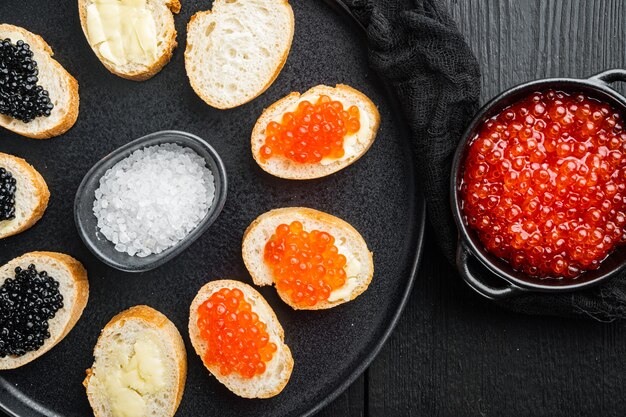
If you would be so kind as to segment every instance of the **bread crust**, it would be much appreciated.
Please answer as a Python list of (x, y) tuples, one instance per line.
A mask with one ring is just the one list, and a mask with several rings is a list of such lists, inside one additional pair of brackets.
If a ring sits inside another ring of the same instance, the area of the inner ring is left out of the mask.
[(88, 300), (89, 294), (89, 285), (87, 272), (82, 263), (70, 256), (62, 253), (50, 252), (40, 251), (42, 252), (30, 252), (12, 260), (8, 263), (17, 265), (26, 258), (47, 258), (52, 259), (62, 264), (68, 269), (76, 287), (76, 298), (72, 306), (69, 318), (61, 333), (54, 338), (48, 339), (40, 349), (36, 351), (35, 355), (26, 360), (24, 356), (13, 358), (0, 358), (0, 370), (5, 369), (14, 369), (24, 365), (38, 358), (54, 347), (57, 344), (70, 332), (80, 318)]
[(44, 179), (39, 172), (26, 161), (24, 159), (0, 152), (0, 167), (6, 167), (7, 161), (9, 161), (16, 165), (29, 174), (29, 180), (31, 180), (35, 186), (36, 196), (38, 203), (32, 212), (30, 216), (22, 226), (12, 231), (5, 233), (0, 232), (0, 239), (18, 234), (30, 228), (41, 219), (47, 207), (49, 201), (50, 193), (46, 183)]
[[(96, 344), (96, 347), (105, 342), (104, 337), (104, 331), (113, 326), (123, 326), (126, 321), (135, 320), (139, 320), (145, 322), (152, 328), (164, 333), (167, 339), (173, 343), (177, 359), (178, 377), (178, 382), (176, 388), (176, 397), (173, 407), (168, 415), (173, 416), (178, 408), (183, 396), (186, 381), (187, 369), (186, 351), (183, 340), (176, 326), (162, 313), (146, 305), (137, 305), (121, 312), (114, 316), (105, 326), (102, 330)], [(82, 384), (86, 389), (93, 374), (92, 367), (86, 370), (86, 376)], [(88, 389), (86, 391), (90, 404), (95, 404), (96, 402)], [(96, 417), (105, 417), (99, 415), (98, 410), (94, 408), (93, 410)]]
[[(283, 0), (283, 3), (289, 12), (290, 22), (289, 46), (286, 49), (280, 59), (275, 71), (267, 83), (261, 88), (255, 96), (231, 106), (223, 106), (213, 100), (205, 94), (195, 81), (195, 77), (191, 76), (187, 66), (188, 60), (192, 52), (189, 48), (189, 41), (187, 41), (187, 45), (184, 56), (185, 56), (186, 72), (192, 88), (199, 97), (206, 103), (212, 107), (223, 110), (235, 108), (252, 101), (265, 92), (274, 82), (282, 70), (287, 60), (293, 40), (295, 29), (295, 20), (293, 12), (288, 0)], [(187, 25), (187, 33), (189, 33), (194, 21), (200, 16), (212, 14), (212, 10), (196, 12), (190, 19)]]
[[(101, 55), (90, 43), (86, 26), (87, 17), (86, 8), (87, 0), (78, 0), (79, 17), (81, 26), (86, 39), (92, 50), (106, 69), (110, 72), (122, 78), (134, 81), (144, 81), (151, 78), (161, 71), (164, 66), (169, 63), (173, 55), (174, 50), (178, 45), (176, 40), (177, 32), (172, 24), (170, 35), (166, 42), (166, 47), (161, 55), (157, 59), (157, 60), (143, 70), (126, 72), (120, 70), (114, 65), (103, 59)], [(165, 4), (172, 14), (178, 14), (181, 9), (181, 4), (179, 0), (170, 0)]]
[[(288, 383), (294, 366), (294, 361), (290, 350), (284, 341), (284, 331), (274, 311), (260, 293), (250, 286), (240, 281), (222, 279), (206, 283), (199, 291), (190, 305), (189, 334), (193, 347), (205, 366), (216, 379), (237, 395), (246, 398), (269, 398), (278, 395)], [(248, 395), (245, 389), (238, 384), (254, 384), (265, 375), (258, 375), (248, 380), (240, 377), (232, 376), (223, 377), (219, 372), (219, 367), (211, 366), (206, 363), (204, 358), (206, 342), (201, 339), (197, 323), (197, 311), (199, 306), (215, 292), (224, 287), (232, 289), (237, 288), (242, 291), (247, 299), (254, 298), (255, 302), (261, 302), (268, 311), (269, 317), (259, 317), (266, 322), (268, 327), (273, 326), (280, 341), (277, 351), (284, 355), (284, 377), (270, 390), (253, 395)], [(231, 383), (230, 378), (237, 378), (236, 383)]]
[(0, 24), (0, 33), (7, 31), (15, 31), (21, 34), (24, 40), (33, 48), (38, 48), (48, 55), (52, 63), (62, 77), (66, 78), (68, 84), (70, 97), (70, 102), (67, 110), (60, 121), (55, 125), (40, 131), (32, 132), (25, 130), (21, 130), (10, 127), (0, 119), (0, 126), (12, 131), (20, 135), (34, 139), (47, 139), (64, 134), (74, 125), (78, 117), (79, 111), (79, 86), (77, 80), (57, 61), (53, 57), (54, 54), (52, 49), (41, 36), (32, 33), (20, 27), (8, 24)]
[[(324, 177), (345, 168), (360, 159), (369, 149), (374, 142), (380, 123), (380, 115), (376, 106), (365, 94), (347, 85), (337, 84), (334, 88), (326, 85), (320, 85), (313, 87), (302, 94), (293, 92), (274, 103), (265, 109), (255, 124), (251, 136), (251, 147), (253, 158), (262, 169), (272, 175), (285, 179), (304, 180)], [(299, 168), (309, 168), (310, 164), (300, 166), (295, 163), (291, 164), (289, 170), (275, 170), (268, 162), (263, 160), (260, 155), (260, 143), (264, 142), (264, 132), (269, 122), (276, 117), (284, 113), (291, 105), (296, 103), (304, 96), (318, 96), (324, 94), (336, 99), (340, 94), (349, 96), (359, 103), (359, 107), (366, 112), (371, 120), (370, 133), (366, 144), (357, 154), (346, 160), (333, 162), (327, 165), (315, 164), (315, 174)]]
[[(247, 240), (256, 229), (263, 227), (266, 220), (276, 216), (281, 216), (307, 218), (329, 225), (331, 228), (342, 229), (355, 238), (361, 241), (363, 246), (367, 248), (366, 242), (357, 230), (347, 222), (337, 217), (324, 212), (309, 208), (301, 207), (286, 207), (272, 210), (261, 215), (255, 219), (245, 231), (242, 241), (242, 254), (244, 263), (256, 285), (263, 286), (268, 284), (265, 280), (261, 278), (256, 266), (245, 249)], [(302, 306), (294, 304), (288, 296), (279, 291), (277, 291), (282, 300), (291, 307), (296, 310), (314, 310), (327, 309), (353, 300), (366, 291), (372, 280), (374, 272), (373, 253), (368, 250), (364, 254), (368, 264), (364, 266), (368, 269), (367, 277), (358, 284), (350, 295), (349, 300), (341, 299), (334, 301), (321, 301), (312, 306)], [(272, 283), (268, 285), (274, 285), (274, 281)]]

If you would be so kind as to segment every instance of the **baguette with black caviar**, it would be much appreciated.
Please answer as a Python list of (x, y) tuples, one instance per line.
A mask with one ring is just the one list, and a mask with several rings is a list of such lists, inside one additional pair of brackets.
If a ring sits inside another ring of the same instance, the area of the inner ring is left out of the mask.
[(174, 23), (174, 13), (179, 13), (181, 8), (180, 0), (77, 0), (81, 25), (88, 42), (97, 57), (110, 72), (124, 78), (136, 81), (146, 80), (157, 74), (170, 60), (177, 45), (176, 38), (177, 33)]
[(294, 364), (290, 349), (285, 343), (283, 329), (271, 307), (257, 291), (245, 283), (231, 280), (219, 280), (210, 282), (201, 288), (190, 306), (189, 333), (194, 349), (210, 372), (223, 384), (236, 395), (246, 398), (269, 398), (277, 395), (284, 389), (290, 378)]
[(51, 47), (39, 36), (19, 27), (7, 24), (0, 24), (0, 126), (23, 136), (38, 139), (45, 139), (63, 134), (73, 126), (77, 119), (79, 110), (78, 82), (54, 59)]
[(186, 353), (183, 340), (175, 325), (163, 314), (149, 306), (139, 305), (128, 309), (114, 316), (103, 329), (94, 350), (94, 362), (83, 383), (91, 406), (96, 417), (173, 417), (182, 399), (186, 380), (187, 366)]
[(294, 92), (274, 103), (262, 113), (254, 127), (251, 138), (251, 148), (254, 159), (263, 170), (277, 177), (299, 180), (318, 178), (332, 174), (352, 164), (365, 154), (374, 142), (380, 123), (380, 115), (376, 106), (366, 95), (355, 89), (346, 85), (340, 84), (334, 87), (319, 85), (301, 94)]
[(46, 183), (40, 173), (23, 159), (8, 154), (0, 153), (0, 239), (20, 233), (33, 226), (43, 215), (48, 203), (50, 194)]
[(50, 252), (31, 252), (14, 259), (0, 268), (0, 369), (14, 369), (29, 363), (44, 354), (63, 339), (70, 331), (79, 319), (88, 300), (89, 286), (86, 270), (80, 262), (65, 254)]
[(258, 217), (248, 228), (244, 234), (242, 248), (243, 260), (256, 285), (275, 285), (279, 296), (294, 309), (318, 310), (330, 308), (354, 299), (367, 289), (372, 279), (374, 270), (373, 256), (362, 236), (347, 222), (329, 214), (308, 208), (291, 207), (272, 210)]

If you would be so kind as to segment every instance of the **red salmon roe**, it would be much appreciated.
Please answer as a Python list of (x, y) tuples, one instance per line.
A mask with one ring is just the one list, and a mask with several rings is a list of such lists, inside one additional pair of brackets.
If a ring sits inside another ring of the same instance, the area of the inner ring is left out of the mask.
[(197, 324), (200, 331), (200, 335), (208, 344), (204, 357), (205, 363), (211, 366), (219, 366), (220, 373), (225, 376), (235, 372), (246, 378), (265, 373), (266, 363), (270, 361), (277, 349), (276, 345), (270, 342), (265, 323), (261, 321), (256, 313), (251, 310), (251, 305), (245, 300), (244, 295), (239, 289), (223, 288), (213, 294), (203, 303), (198, 308), (198, 317)]
[(487, 250), (509, 262), (515, 269), (535, 277), (574, 278), (587, 270), (597, 269), (610, 252), (626, 241), (626, 136), (621, 115), (611, 106), (581, 94), (570, 94), (552, 90), (538, 93), (514, 104), (484, 123), (469, 147), (461, 189), (465, 219)]
[(332, 291), (343, 286), (346, 281), (346, 273), (344, 269), (347, 260), (345, 256), (339, 253), (335, 244), (335, 238), (327, 232), (316, 230), (309, 232), (305, 231), (302, 224), (294, 220), (290, 225), (282, 224), (277, 227), (275, 232), (265, 245), (264, 260), (273, 273), (278, 291), (288, 294), (293, 303), (298, 305), (314, 306), (320, 301), (327, 300)]
[(335, 101), (325, 95), (321, 95), (315, 104), (305, 100), (301, 101), (294, 112), (287, 112), (283, 114), (281, 122), (272, 121), (267, 125), (265, 142), (260, 151), (261, 157), (265, 160), (277, 155), (282, 156), (299, 163), (318, 163), (325, 157), (336, 159), (344, 156), (344, 138), (359, 131), (360, 127), (360, 114), (357, 106), (351, 106), (345, 111), (341, 102)]

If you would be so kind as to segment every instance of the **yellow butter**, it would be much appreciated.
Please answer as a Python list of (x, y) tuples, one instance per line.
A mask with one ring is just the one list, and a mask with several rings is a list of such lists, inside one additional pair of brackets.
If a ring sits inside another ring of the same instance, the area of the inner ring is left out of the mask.
[(352, 293), (357, 286), (358, 282), (358, 275), (361, 269), (361, 263), (344, 247), (342, 245), (336, 244), (339, 253), (344, 255), (346, 258), (346, 264), (344, 268), (346, 272), (346, 281), (343, 286), (331, 292), (327, 300), (331, 302), (341, 300), (349, 301)]
[(162, 361), (162, 356), (156, 343), (148, 337), (138, 339), (135, 343), (130, 354), (120, 349), (112, 359), (113, 363), (109, 364), (109, 372), (100, 376), (104, 383), (112, 413), (116, 417), (146, 417), (147, 408), (144, 395), (159, 392), (165, 385), (165, 368)]
[(147, 65), (155, 61), (157, 57), (157, 39), (156, 24), (152, 15), (147, 7), (146, 0), (94, 0), (87, 8), (87, 33), (90, 44), (99, 51), (103, 58), (112, 62), (117, 65), (136, 64), (143, 64)]

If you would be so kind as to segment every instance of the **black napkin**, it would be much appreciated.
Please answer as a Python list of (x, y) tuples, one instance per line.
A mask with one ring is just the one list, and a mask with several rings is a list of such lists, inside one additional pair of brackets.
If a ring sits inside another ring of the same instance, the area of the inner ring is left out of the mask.
[[(367, 31), (370, 64), (395, 95), (399, 101), (414, 138), (418, 172), (426, 199), (429, 217), (439, 245), (450, 262), (455, 263), (457, 232), (451, 213), (449, 198), (449, 182), (452, 156), (463, 131), (478, 108), (480, 85), (480, 74), (478, 62), (440, 0), (335, 0), (339, 4), (345, 6)], [(557, 295), (535, 293), (519, 296), (500, 302), (502, 306), (522, 313), (564, 316), (582, 316), (607, 321), (626, 317), (626, 276), (622, 275), (604, 285), (588, 290)]]

